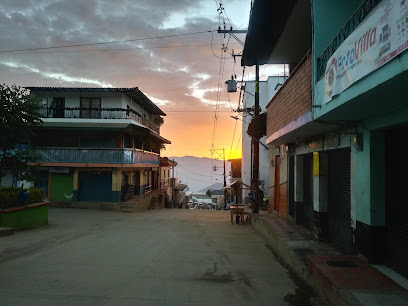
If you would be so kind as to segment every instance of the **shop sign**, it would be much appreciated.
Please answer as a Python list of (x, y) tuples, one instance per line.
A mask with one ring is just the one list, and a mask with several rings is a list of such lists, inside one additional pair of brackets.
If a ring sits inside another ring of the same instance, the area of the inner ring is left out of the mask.
[(408, 0), (383, 0), (343, 43), (340, 46), (328, 61), (326, 66), (325, 81), (325, 89), (324, 104), (332, 100), (333, 96), (338, 95), (354, 83), (383, 65), (408, 48)]
[(324, 144), (325, 148), (329, 148), (338, 147), (340, 144), (340, 136), (338, 135), (326, 136), (324, 140)]
[(309, 143), (307, 147), (308, 147), (309, 151), (317, 151), (322, 149), (322, 142), (320, 141), (315, 141), (310, 143)]

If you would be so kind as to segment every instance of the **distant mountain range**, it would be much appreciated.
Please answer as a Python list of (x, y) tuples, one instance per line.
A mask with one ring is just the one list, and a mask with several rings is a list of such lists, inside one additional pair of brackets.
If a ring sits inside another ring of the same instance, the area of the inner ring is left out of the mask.
[(206, 193), (208, 189), (213, 190), (221, 190), (223, 187), (223, 183), (218, 183), (218, 182), (210, 186), (208, 186), (206, 187), (201, 190), (198, 191), (198, 193)]
[[(188, 188), (187, 194), (194, 193), (205, 193), (208, 189), (215, 190), (220, 190), (223, 186), (223, 177), (224, 171), (223, 164), (223, 160), (218, 160), (202, 157), (185, 156), (183, 157), (170, 157), (168, 158), (175, 161), (179, 164), (175, 168), (174, 176), (178, 178), (180, 183), (187, 184), (189, 189)], [(226, 166), (227, 184), (230, 184), (230, 163), (226, 160)], [(216, 171), (214, 171), (214, 166), (216, 166)]]

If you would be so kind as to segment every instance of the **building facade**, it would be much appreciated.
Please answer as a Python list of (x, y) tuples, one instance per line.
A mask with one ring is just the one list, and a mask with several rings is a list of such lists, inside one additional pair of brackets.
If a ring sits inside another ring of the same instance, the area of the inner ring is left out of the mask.
[[(267, 143), (269, 148), (271, 168), (270, 177), (274, 190), (270, 195), (271, 212), (290, 217), (297, 223), (305, 226), (315, 233), (316, 239), (329, 241), (345, 254), (359, 254), (372, 263), (384, 264), (408, 278), (408, 223), (404, 217), (408, 211), (405, 202), (403, 181), (398, 174), (406, 173), (407, 167), (403, 152), (399, 149), (408, 129), (408, 104), (403, 93), (408, 75), (408, 45), (407, 26), (408, 2), (396, 0), (370, 1), (303, 1), (258, 1), (254, 2), (243, 58), (243, 65), (267, 64), (289, 64), (291, 68), (289, 77), (268, 105), (267, 118)], [(260, 28), (270, 40), (259, 41)]]
[(137, 88), (80, 88), (48, 87), (28, 87), (30, 94), (41, 99), (43, 125), (35, 130), (35, 136), (30, 144), (40, 163), (40, 173), (35, 186), (44, 188), (50, 202), (88, 201), (113, 202), (127, 201), (135, 195), (145, 194), (160, 188), (160, 149), (171, 142), (160, 135), (160, 125), (164, 122), (161, 117), (166, 115), (156, 105)]
[[(250, 186), (252, 179), (253, 149), (251, 139), (253, 138), (247, 133), (249, 125), (254, 115), (255, 97), (254, 99), (255, 87), (255, 81), (247, 81), (245, 84), (245, 90), (242, 109), (238, 109), (238, 111), (242, 111), (242, 150), (241, 173), (241, 178), (243, 183)], [(259, 103), (262, 112), (266, 111), (266, 106), (284, 81), (285, 77), (283, 76), (270, 76), (267, 81), (261, 81), (259, 85), (260, 96)], [(269, 185), (269, 164), (268, 160), (269, 150), (265, 143), (267, 136), (263, 136), (259, 141), (259, 174), (260, 188), (264, 193), (268, 193)], [(242, 198), (245, 203), (249, 202), (248, 190), (242, 188)]]

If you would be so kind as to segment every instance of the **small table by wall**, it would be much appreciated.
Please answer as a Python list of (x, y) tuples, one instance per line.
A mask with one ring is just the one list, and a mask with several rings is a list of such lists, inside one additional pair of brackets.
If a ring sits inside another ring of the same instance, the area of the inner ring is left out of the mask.
[(244, 206), (230, 206), (230, 212), (231, 224), (233, 224), (233, 214), (240, 215), (241, 221), (242, 223), (244, 220)]

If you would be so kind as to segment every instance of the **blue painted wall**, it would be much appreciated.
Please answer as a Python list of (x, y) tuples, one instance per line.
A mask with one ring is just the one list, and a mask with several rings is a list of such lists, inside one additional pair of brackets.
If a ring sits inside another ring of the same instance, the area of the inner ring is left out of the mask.
[(121, 191), (112, 191), (112, 202), (120, 202), (121, 200)]

